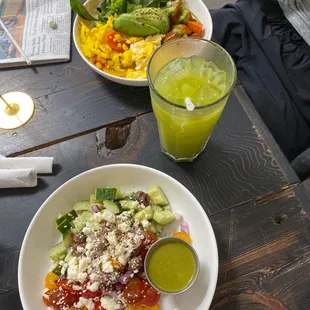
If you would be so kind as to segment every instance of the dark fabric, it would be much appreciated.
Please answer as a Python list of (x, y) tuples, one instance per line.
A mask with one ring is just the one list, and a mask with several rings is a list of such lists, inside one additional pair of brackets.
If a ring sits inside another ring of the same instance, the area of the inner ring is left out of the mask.
[(228, 5), (221, 9), (211, 11), (214, 27), (213, 38), (226, 49), (235, 60), (238, 72), (238, 77), (254, 105), (286, 156), (291, 161), (302, 152), (310, 146), (310, 48), (287, 20), (275, 0), (240, 0), (234, 5)]

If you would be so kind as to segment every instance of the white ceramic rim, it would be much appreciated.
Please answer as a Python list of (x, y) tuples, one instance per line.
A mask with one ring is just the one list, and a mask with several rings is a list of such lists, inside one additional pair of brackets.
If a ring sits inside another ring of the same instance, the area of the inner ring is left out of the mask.
[[(78, 26), (77, 24), (79, 20), (79, 16), (77, 14), (76, 16), (73, 25), (72, 30), (72, 34), (75, 47), (79, 54), (88, 65), (96, 72), (102, 76), (103, 76), (113, 81), (116, 80), (122, 81), (121, 84), (128, 85), (127, 83), (130, 83), (130, 85), (137, 83), (138, 84), (140, 84), (136, 86), (148, 86), (147, 81), (147, 79), (134, 79), (119, 77), (115, 75), (110, 74), (98, 69), (95, 65), (90, 62), (82, 52), (80, 49), (76, 40), (75, 34), (75, 30)], [(209, 28), (210, 28), (209, 34), (206, 38), (205, 36), (204, 39), (211, 40), (211, 39), (213, 32), (213, 21), (210, 14), (209, 10), (206, 5), (202, 0), (194, 0), (200, 2), (206, 7), (206, 9), (207, 13), (209, 22), (210, 22)], [(83, 4), (85, 5), (94, 0), (88, 0)], [(102, 72), (104, 72), (104, 75), (102, 75)], [(189, 1), (193, 1), (191, 0), (186, 0)]]
[(54, 191), (43, 203), (37, 211), (30, 223), (28, 227), (22, 243), (19, 259), (18, 266), (18, 281), (19, 293), (21, 301), (23, 308), (26, 303), (26, 298), (23, 293), (24, 289), (21, 279), (22, 271), (23, 266), (22, 265), (23, 258), (25, 254), (26, 248), (25, 246), (33, 228), (34, 223), (44, 207), (52, 197), (54, 197), (61, 188), (62, 188), (68, 183), (80, 177), (91, 173), (96, 170), (104, 170), (104, 169), (112, 166), (119, 167), (127, 167), (138, 168), (142, 170), (147, 170), (151, 171), (156, 174), (161, 175), (166, 178), (170, 179), (171, 182), (175, 183), (181, 187), (183, 191), (192, 197), (200, 206), (199, 211), (206, 221), (207, 226), (211, 233), (210, 238), (214, 246), (214, 254), (216, 263), (214, 267), (215, 269), (216, 278), (213, 283), (210, 281), (208, 288), (211, 294), (212, 298), (210, 299), (206, 309), (210, 309), (209, 308), (213, 299), (217, 283), (218, 275), (219, 262), (218, 257), (218, 249), (216, 240), (213, 228), (207, 215), (199, 202), (193, 194), (182, 184), (167, 174), (156, 169), (145, 166), (134, 164), (112, 164), (98, 167), (88, 170), (70, 179), (63, 184)]

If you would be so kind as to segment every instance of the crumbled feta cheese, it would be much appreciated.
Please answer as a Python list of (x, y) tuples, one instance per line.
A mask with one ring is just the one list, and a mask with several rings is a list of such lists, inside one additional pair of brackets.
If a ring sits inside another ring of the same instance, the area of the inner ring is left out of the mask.
[(66, 264), (64, 264), (61, 269), (61, 275), (65, 275), (66, 271), (67, 271), (68, 265)]
[(102, 265), (102, 271), (108, 273), (114, 272), (113, 271), (113, 267), (111, 263), (111, 262), (108, 261), (103, 264)]
[(109, 232), (106, 237), (106, 238), (109, 242), (111, 244), (115, 244), (117, 243), (117, 239), (114, 231), (110, 232)]
[(92, 292), (96, 292), (99, 288), (99, 282), (96, 282), (92, 283), (93, 284), (87, 286), (87, 290), (88, 289)]
[(81, 290), (82, 288), (82, 287), (78, 285), (74, 285), (72, 286), (73, 290)]
[(76, 265), (69, 265), (67, 272), (67, 279), (69, 280), (76, 281), (77, 279), (77, 278), (79, 271), (79, 267)]
[(87, 250), (91, 250), (93, 248), (93, 244), (91, 243), (87, 243), (85, 246), (86, 251)]
[(78, 264), (78, 260), (77, 257), (73, 257), (68, 261), (68, 265), (71, 266), (73, 266)]
[(115, 302), (114, 299), (107, 297), (103, 297), (100, 299), (101, 305), (105, 310), (116, 310), (120, 309), (120, 305)]
[[(100, 212), (97, 212), (99, 213), (95, 213), (92, 217), (92, 221), (93, 220), (96, 222), (100, 223), (104, 220), (105, 220), (104, 214)], [(104, 212), (106, 211), (108, 210), (104, 210)]]
[(79, 272), (84, 272), (87, 268), (89, 265), (89, 261), (90, 260), (86, 259), (83, 258), (79, 260)]
[(94, 273), (91, 273), (89, 276), (90, 280), (95, 281), (99, 279), (99, 275)]
[(149, 221), (145, 219), (144, 220), (143, 219), (141, 223), (144, 229), (148, 229), (150, 226), (151, 225)]
[(79, 272), (77, 276), (77, 281), (78, 281), (82, 283), (86, 280), (87, 276), (87, 273), (85, 272)]
[(111, 223), (115, 223), (115, 215), (111, 212), (107, 210), (104, 210), (102, 214), (103, 219), (108, 222)]
[(82, 253), (84, 249), (83, 247), (79, 246), (77, 246), (77, 251), (78, 253)]
[(89, 235), (91, 233), (91, 229), (90, 228), (85, 226), (82, 231), (85, 235)]
[(118, 229), (119, 229), (124, 233), (128, 232), (130, 229), (130, 225), (127, 224), (129, 223), (124, 222), (118, 225)]
[(92, 241), (93, 240), (89, 237), (87, 237), (86, 241), (87, 243), (91, 243)]
[(59, 262), (60, 267), (61, 265), (62, 267), (65, 263), (65, 261), (61, 260)]
[(121, 264), (124, 266), (127, 264), (127, 257), (126, 259), (125, 255), (120, 255), (118, 258), (118, 260), (120, 263)]
[(81, 296), (77, 304), (76, 305), (77, 308), (83, 308), (84, 306), (89, 310), (93, 310), (94, 308), (94, 304), (92, 300), (91, 299), (87, 299), (82, 297)]

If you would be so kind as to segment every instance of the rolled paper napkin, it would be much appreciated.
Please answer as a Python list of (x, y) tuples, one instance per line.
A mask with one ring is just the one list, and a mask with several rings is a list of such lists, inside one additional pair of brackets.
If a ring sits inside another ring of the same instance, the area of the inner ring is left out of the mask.
[(38, 175), (39, 174), (44, 173), (42, 174), (52, 173), (53, 159), (55, 158), (51, 157), (20, 157), (8, 158), (2, 155), (0, 155), (0, 169), (35, 169)]
[(37, 186), (37, 174), (35, 169), (31, 169), (27, 168), (29, 169), (0, 169), (0, 188), (9, 188), (28, 187), (33, 187)]

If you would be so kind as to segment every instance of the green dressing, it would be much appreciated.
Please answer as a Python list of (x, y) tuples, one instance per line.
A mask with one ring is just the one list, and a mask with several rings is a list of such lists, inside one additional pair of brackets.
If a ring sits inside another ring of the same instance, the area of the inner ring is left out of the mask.
[(184, 244), (176, 242), (170, 242), (168, 243), (164, 243), (156, 247), (150, 254), (148, 262), (147, 272), (150, 279), (159, 289), (168, 292), (177, 292), (187, 287), (196, 273), (196, 263), (194, 255), (190, 249)]

